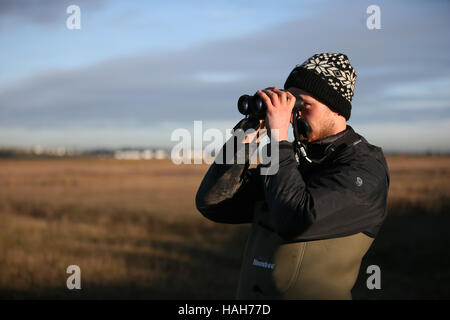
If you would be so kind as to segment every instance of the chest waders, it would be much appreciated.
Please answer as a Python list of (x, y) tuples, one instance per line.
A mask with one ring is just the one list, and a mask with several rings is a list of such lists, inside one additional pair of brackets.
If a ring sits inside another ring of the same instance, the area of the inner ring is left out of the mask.
[(255, 203), (254, 222), (246, 245), (237, 293), (237, 299), (352, 299), (351, 291), (356, 281), (361, 263), (363, 257), (373, 242), (373, 238), (361, 233), (348, 236), (330, 239), (300, 242), (287, 242), (270, 229), (269, 213), (263, 200)]

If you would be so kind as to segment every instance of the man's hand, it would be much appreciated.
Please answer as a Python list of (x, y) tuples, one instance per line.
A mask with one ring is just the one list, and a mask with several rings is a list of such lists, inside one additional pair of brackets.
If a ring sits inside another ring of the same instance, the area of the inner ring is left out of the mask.
[[(266, 125), (271, 132), (273, 138), (278, 140), (276, 141), (288, 140), (288, 134), (292, 111), (296, 100), (294, 96), (289, 91), (282, 91), (275, 87), (270, 87), (263, 90), (258, 90), (257, 93), (263, 100), (267, 107), (266, 121)], [(278, 129), (278, 135), (275, 130), (275, 129)]]
[(246, 136), (243, 142), (244, 143), (250, 143), (254, 142), (259, 143), (262, 138), (266, 135), (266, 131), (265, 120), (259, 120), (260, 124), (260, 127), (253, 133)]

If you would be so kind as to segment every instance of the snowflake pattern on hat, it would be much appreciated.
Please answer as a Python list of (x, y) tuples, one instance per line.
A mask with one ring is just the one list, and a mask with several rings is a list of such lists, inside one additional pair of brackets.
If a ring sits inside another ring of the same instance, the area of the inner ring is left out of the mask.
[(337, 53), (321, 53), (313, 56), (300, 65), (300, 67), (311, 70), (318, 74), (323, 79), (327, 81), (331, 87), (351, 103), (353, 95), (356, 78), (356, 73), (345, 54)]

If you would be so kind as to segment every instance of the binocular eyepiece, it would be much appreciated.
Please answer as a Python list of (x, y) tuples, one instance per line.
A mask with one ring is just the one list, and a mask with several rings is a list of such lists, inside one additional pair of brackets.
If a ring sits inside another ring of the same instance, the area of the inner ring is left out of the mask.
[[(265, 119), (266, 116), (267, 106), (258, 94), (252, 96), (248, 95), (242, 95), (238, 100), (237, 106), (240, 113), (247, 116), (259, 119)], [(299, 109), (299, 110), (303, 109), (304, 105), (304, 100), (300, 97), (296, 97), (296, 101), (294, 107)]]

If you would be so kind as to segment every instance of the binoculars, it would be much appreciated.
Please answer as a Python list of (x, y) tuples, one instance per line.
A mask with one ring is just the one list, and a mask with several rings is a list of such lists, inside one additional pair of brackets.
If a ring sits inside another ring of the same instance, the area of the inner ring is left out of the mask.
[[(238, 100), (237, 106), (240, 113), (247, 116), (259, 119), (265, 119), (266, 116), (267, 106), (258, 94), (252, 96), (248, 95), (242, 95)], [(300, 97), (296, 97), (296, 101), (294, 107), (299, 110), (303, 109), (304, 105), (304, 100)]]

